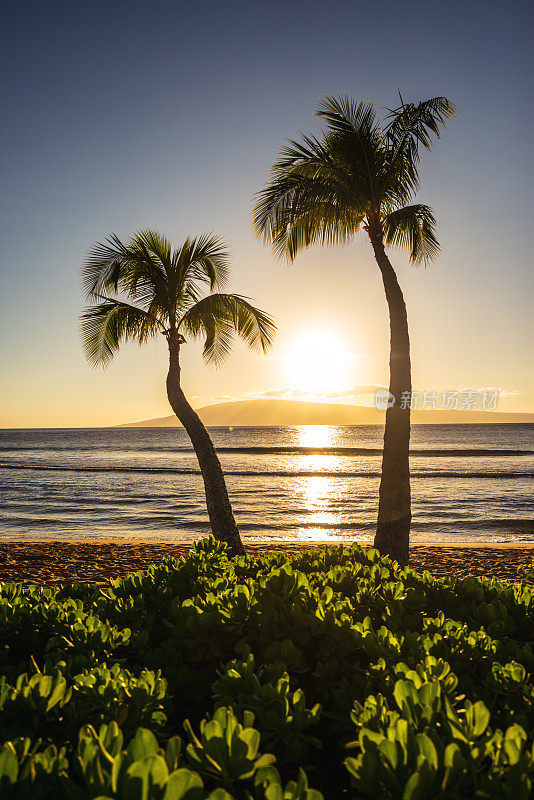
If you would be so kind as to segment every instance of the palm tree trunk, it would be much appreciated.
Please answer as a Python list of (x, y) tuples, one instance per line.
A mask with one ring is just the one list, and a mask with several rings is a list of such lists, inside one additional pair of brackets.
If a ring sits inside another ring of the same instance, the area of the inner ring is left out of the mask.
[(198, 460), (204, 483), (207, 509), (214, 538), (227, 543), (230, 555), (243, 555), (245, 552), (232, 511), (220, 462), (211, 439), (201, 420), (187, 400), (181, 388), (179, 359), (180, 345), (176, 335), (169, 335), (169, 369), (167, 379), (167, 394), (171, 407), (189, 435)]
[(390, 393), (395, 399), (393, 405), (386, 410), (381, 480), (379, 494), (378, 520), (374, 544), (383, 555), (387, 555), (405, 566), (409, 561), (409, 538), (411, 518), (410, 476), (409, 465), (411, 374), (409, 338), (405, 301), (394, 270), (386, 254), (381, 235), (370, 236), (376, 260), (381, 272), (390, 316)]

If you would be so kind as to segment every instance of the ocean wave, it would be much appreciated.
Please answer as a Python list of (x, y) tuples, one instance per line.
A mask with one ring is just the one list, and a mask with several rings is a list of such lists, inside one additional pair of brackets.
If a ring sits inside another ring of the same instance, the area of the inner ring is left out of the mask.
[[(11, 470), (88, 473), (108, 473), (180, 475), (200, 475), (200, 469), (172, 467), (97, 466), (53, 465), (9, 463), (0, 463), (0, 469)], [(243, 477), (319, 477), (342, 478), (377, 478), (381, 476), (380, 471), (290, 470), (224, 470), (225, 475)], [(411, 478), (534, 478), (534, 472), (530, 471), (453, 471), (449, 470), (419, 471), (411, 470)]]
[(450, 528), (457, 526), (463, 529), (476, 531), (481, 530), (505, 529), (509, 530), (520, 531), (524, 533), (534, 534), (534, 520), (530, 519), (512, 518), (482, 518), (484, 519), (470, 520), (462, 519), (460, 523), (447, 521), (437, 525), (435, 521), (421, 521), (412, 519), (411, 526), (412, 530), (434, 530), (445, 527)]
[[(412, 519), (411, 526), (412, 534), (445, 534), (453, 541), (455, 537), (450, 537), (451, 530), (463, 541), (468, 541), (470, 531), (476, 536), (477, 532), (519, 534), (529, 538), (524, 541), (531, 541), (534, 534), (534, 519), (497, 517), (472, 520), (464, 519), (460, 521), (448, 518), (443, 521)], [(331, 523), (304, 520), (296, 508), (294, 522), (269, 520), (255, 521), (253, 517), (239, 520), (239, 529), (243, 534), (256, 532), (283, 533), (282, 539), (290, 542), (294, 533), (298, 531), (323, 531), (328, 539), (333, 534), (346, 536), (367, 532), (372, 533), (376, 528), (376, 518), (353, 520), (341, 520)], [(148, 515), (128, 515), (121, 518), (122, 525), (127, 524), (129, 535), (137, 530), (148, 531), (161, 531), (169, 527), (176, 531), (191, 531), (209, 534), (209, 523), (205, 515), (188, 519), (176, 513), (167, 512)], [(1, 521), (5, 530), (16, 530), (21, 527), (34, 530), (61, 530), (62, 536), (65, 531), (82, 530), (87, 527), (87, 520), (83, 518), (77, 519), (71, 518), (59, 520), (53, 516), (47, 516), (45, 511), (41, 510), (39, 516), (14, 515)], [(107, 523), (105, 536), (112, 533), (116, 523)], [(474, 537), (473, 541), (483, 541)], [(6, 533), (4, 529), (0, 536)]]
[[(351, 457), (364, 456), (382, 456), (382, 448), (337, 446), (333, 447), (291, 446), (217, 446), (217, 453), (252, 455), (317, 455)], [(58, 446), (40, 445), (0, 446), (0, 452), (11, 453), (43, 451), (53, 453), (69, 452), (92, 453), (104, 452), (141, 453), (152, 453), (156, 455), (194, 454), (193, 447), (179, 446), (170, 448), (146, 446), (124, 446), (122, 444), (118, 447), (111, 444), (107, 446), (98, 445), (93, 447), (86, 447), (75, 445), (64, 445)], [(534, 456), (534, 449), (488, 448), (411, 448), (410, 455), (416, 457), (472, 457), (511, 456)]]

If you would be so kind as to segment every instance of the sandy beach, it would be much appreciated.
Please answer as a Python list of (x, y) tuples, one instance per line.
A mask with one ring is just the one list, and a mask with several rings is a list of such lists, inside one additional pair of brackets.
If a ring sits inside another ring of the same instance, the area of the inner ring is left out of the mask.
[[(128, 540), (4, 540), (0, 540), (0, 581), (14, 581), (26, 584), (49, 585), (78, 581), (101, 584), (112, 578), (134, 571), (145, 570), (151, 565), (161, 562), (166, 555), (182, 558), (191, 547), (191, 542), (175, 542)], [(419, 571), (427, 570), (437, 576), (490, 576), (507, 580), (516, 580), (518, 567), (532, 562), (534, 558), (534, 543), (508, 544), (434, 543), (412, 545), (410, 566)], [(246, 544), (247, 553), (253, 554), (271, 551), (294, 552), (312, 547), (322, 547), (324, 543), (276, 543), (265, 544)]]

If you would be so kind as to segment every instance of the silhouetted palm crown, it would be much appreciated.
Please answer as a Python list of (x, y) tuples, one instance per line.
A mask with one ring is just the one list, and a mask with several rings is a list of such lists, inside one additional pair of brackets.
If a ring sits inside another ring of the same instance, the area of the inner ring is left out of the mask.
[(347, 243), (362, 227), (371, 235), (383, 238), (385, 244), (408, 248), (413, 263), (425, 263), (437, 255), (439, 247), (435, 234), (435, 221), (431, 208), (422, 204), (410, 204), (419, 186), (419, 146), (430, 148), (433, 134), (439, 138), (439, 128), (456, 112), (453, 104), (442, 96), (416, 104), (404, 104), (391, 111), (385, 121), (377, 120), (373, 104), (348, 97), (327, 96), (320, 101), (316, 114), (326, 120), (326, 128), (319, 138), (302, 134), (301, 141), (289, 140), (272, 168), (270, 182), (258, 195), (253, 217), (255, 231), (272, 245), (277, 255), (293, 259), (299, 250), (313, 244)]
[(93, 303), (82, 315), (82, 338), (87, 357), (95, 365), (109, 363), (123, 341), (134, 340), (141, 344), (158, 334), (183, 342), (186, 337), (194, 338), (201, 337), (204, 341), (204, 358), (218, 365), (229, 351), (235, 333), (251, 346), (265, 351), (272, 341), (275, 327), (271, 317), (256, 308), (243, 296), (215, 291), (225, 287), (229, 274), (229, 255), (223, 241), (218, 236), (206, 235), (186, 239), (181, 247), (173, 249), (165, 237), (148, 229), (138, 233), (125, 245), (114, 235), (91, 250), (83, 270), (83, 284), (88, 299)]

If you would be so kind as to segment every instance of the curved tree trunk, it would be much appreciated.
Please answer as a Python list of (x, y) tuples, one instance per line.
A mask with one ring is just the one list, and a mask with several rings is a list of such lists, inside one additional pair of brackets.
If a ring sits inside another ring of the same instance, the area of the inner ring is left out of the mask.
[(376, 260), (381, 272), (388, 305), (390, 321), (390, 393), (395, 399), (394, 403), (386, 412), (381, 480), (379, 492), (379, 506), (377, 528), (374, 543), (381, 553), (395, 559), (402, 565), (407, 565), (409, 557), (409, 538), (411, 518), (410, 476), (409, 465), (411, 378), (410, 351), (406, 308), (402, 292), (394, 270), (385, 252), (382, 235), (370, 236)]
[(187, 400), (181, 388), (179, 359), (180, 345), (178, 335), (170, 333), (169, 338), (169, 370), (167, 378), (167, 394), (172, 409), (188, 433), (197, 456), (204, 483), (207, 508), (213, 535), (216, 539), (228, 543), (229, 555), (241, 555), (245, 552), (232, 511), (220, 462), (211, 439), (202, 422)]

